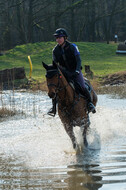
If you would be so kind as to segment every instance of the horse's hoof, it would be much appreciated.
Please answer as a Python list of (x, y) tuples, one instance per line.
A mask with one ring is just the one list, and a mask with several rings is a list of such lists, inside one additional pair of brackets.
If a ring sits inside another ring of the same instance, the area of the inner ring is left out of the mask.
[(77, 145), (76, 143), (73, 143), (73, 148), (76, 149)]

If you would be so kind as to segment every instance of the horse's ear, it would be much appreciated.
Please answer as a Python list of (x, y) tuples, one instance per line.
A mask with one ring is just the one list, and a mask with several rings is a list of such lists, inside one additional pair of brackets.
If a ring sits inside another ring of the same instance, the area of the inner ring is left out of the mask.
[(57, 63), (53, 61), (52, 63), (53, 63), (54, 68), (56, 68), (57, 70), (58, 66)]
[(42, 61), (42, 64), (45, 69), (48, 70), (48, 65), (46, 64)]

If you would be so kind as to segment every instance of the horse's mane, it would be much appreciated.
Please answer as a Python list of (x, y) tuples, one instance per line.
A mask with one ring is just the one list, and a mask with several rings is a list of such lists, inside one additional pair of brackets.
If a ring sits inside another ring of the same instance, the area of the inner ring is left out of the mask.
[(53, 70), (49, 70), (47, 71), (46, 76), (47, 78), (51, 78), (55, 75), (58, 74), (58, 70), (54, 69)]
[(59, 71), (58, 67), (55, 67), (54, 65), (50, 65), (49, 64), (48, 69), (46, 73), (46, 77), (49, 78), (51, 78), (55, 75), (59, 73)]
[[(64, 77), (68, 83), (72, 88), (74, 90), (78, 93), (76, 94), (81, 94), (83, 97), (83, 90), (81, 86), (78, 82), (71, 80), (69, 78), (68, 72), (65, 70), (63, 70), (63, 74), (62, 72), (62, 68), (60, 68), (60, 66), (52, 64), (50, 65), (48, 65), (48, 69), (45, 71), (47, 71), (46, 73), (46, 77), (50, 79), (51, 78), (57, 74), (59, 75), (61, 74), (61, 72)], [(91, 86), (88, 82), (88, 81), (85, 80), (85, 84), (89, 91), (93, 90), (92, 89)]]

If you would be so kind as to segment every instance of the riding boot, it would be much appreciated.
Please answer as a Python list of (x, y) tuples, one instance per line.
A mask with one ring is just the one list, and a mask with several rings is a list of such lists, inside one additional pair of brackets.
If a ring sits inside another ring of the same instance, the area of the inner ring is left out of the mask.
[(84, 97), (85, 95), (87, 100), (88, 106), (87, 105), (88, 109), (88, 114), (89, 112), (96, 113), (95, 107), (92, 102), (90, 93), (86, 87), (84, 89)]
[(56, 105), (57, 101), (55, 97), (53, 100), (52, 98), (52, 107), (48, 112), (47, 114), (54, 117), (56, 114)]

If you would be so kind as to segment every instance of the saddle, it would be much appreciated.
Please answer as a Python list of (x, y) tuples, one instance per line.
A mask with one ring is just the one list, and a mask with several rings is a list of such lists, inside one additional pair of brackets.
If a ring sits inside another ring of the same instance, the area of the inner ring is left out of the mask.
[[(63, 67), (61, 70), (65, 77), (67, 81), (70, 85), (75, 91), (75, 92), (85, 98), (87, 97), (84, 95), (83, 89), (80, 83), (75, 80), (73, 80), (71, 79), (69, 71), (66, 71), (66, 69), (63, 70)], [(92, 88), (89, 82), (86, 78), (84, 78), (85, 80), (85, 85), (89, 93), (90, 94), (91, 94)]]
[[(84, 95), (82, 86), (81, 86), (79, 82), (71, 81), (69, 83), (71, 87), (75, 90), (76, 93), (81, 95), (82, 97), (86, 98)], [(91, 94), (92, 88), (89, 83), (85, 80), (85, 85), (90, 94)]]

